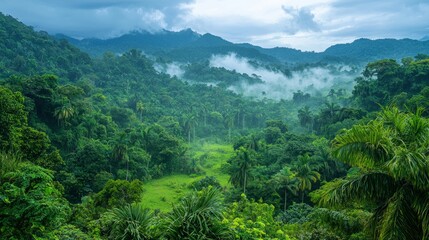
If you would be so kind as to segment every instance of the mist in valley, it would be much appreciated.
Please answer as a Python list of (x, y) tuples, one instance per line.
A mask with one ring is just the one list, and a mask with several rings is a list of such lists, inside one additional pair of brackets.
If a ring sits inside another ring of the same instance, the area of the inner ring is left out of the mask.
[[(222, 69), (239, 74), (248, 75), (249, 77), (259, 80), (249, 84), (248, 79), (238, 80), (227, 87), (230, 91), (249, 97), (258, 99), (269, 98), (267, 99), (279, 100), (283, 99), (288, 100), (292, 98), (294, 92), (300, 91), (311, 94), (313, 96), (325, 95), (332, 89), (342, 89), (350, 93), (354, 86), (354, 80), (361, 72), (358, 67), (341, 64), (336, 64), (300, 67), (290, 70), (290, 74), (286, 74), (279, 70), (274, 68), (268, 69), (267, 67), (256, 64), (250, 59), (240, 56), (235, 53), (230, 53), (226, 55), (213, 55), (209, 60), (209, 67)], [(185, 77), (188, 64), (175, 62), (161, 64), (157, 62), (154, 66), (157, 71), (170, 75), (192, 84), (200, 84), (215, 85), (219, 84), (219, 80), (214, 78), (209, 82), (198, 79), (188, 79)]]
[(223, 68), (240, 73), (256, 76), (262, 80), (262, 83), (250, 84), (243, 81), (229, 87), (230, 90), (250, 97), (275, 99), (276, 100), (292, 98), (294, 92), (301, 91), (315, 95), (327, 93), (332, 88), (342, 88), (350, 92), (354, 85), (354, 78), (359, 75), (349, 66), (339, 65), (332, 65), (325, 67), (310, 67), (297, 71), (292, 71), (289, 77), (282, 72), (268, 69), (263, 67), (256, 67), (250, 63), (249, 59), (237, 56), (234, 52), (227, 55), (213, 55), (210, 61), (211, 67)]
[(170, 75), (170, 77), (174, 77), (174, 76), (180, 79), (182, 79), (185, 72), (182, 65), (178, 63), (175, 62), (164, 64), (155, 63), (154, 66), (155, 70), (160, 73), (164, 73)]
[(357, 71), (355, 67), (344, 65), (334, 65), (311, 67), (306, 67), (301, 70), (292, 70), (289, 76), (278, 70), (272, 70), (252, 64), (250, 59), (241, 57), (234, 53), (226, 55), (213, 55), (210, 60), (210, 66), (214, 68), (222, 68), (242, 74), (245, 74), (259, 78), (262, 82), (260, 83), (250, 84), (245, 81), (241, 81), (229, 87), (229, 89), (235, 92), (249, 97), (262, 98), (266, 98), (278, 100), (283, 99), (291, 99), (294, 92), (301, 91), (315, 95), (326, 94), (331, 89), (343, 89), (350, 92), (354, 85), (354, 80), (358, 75), (360, 71)]

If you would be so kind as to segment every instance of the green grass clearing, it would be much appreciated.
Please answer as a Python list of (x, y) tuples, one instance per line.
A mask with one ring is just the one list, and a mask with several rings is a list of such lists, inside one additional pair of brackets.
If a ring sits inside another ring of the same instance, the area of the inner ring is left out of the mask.
[(204, 172), (204, 174), (196, 176), (194, 175), (187, 175), (179, 174), (167, 176), (162, 178), (149, 181), (144, 184), (144, 192), (142, 198), (142, 202), (145, 207), (152, 209), (158, 209), (164, 212), (166, 212), (172, 209), (172, 204), (177, 202), (182, 197), (191, 191), (189, 187), (192, 183), (201, 179), (207, 176), (215, 176), (223, 187), (228, 187), (231, 185), (228, 183), (229, 175), (221, 172), (221, 167), (234, 153), (233, 149), (231, 145), (213, 144), (204, 144), (191, 146), (190, 151), (191, 156), (197, 159), (199, 164)]

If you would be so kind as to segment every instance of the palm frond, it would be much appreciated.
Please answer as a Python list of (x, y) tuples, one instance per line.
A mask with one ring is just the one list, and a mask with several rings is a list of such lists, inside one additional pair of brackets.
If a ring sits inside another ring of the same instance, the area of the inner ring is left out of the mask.
[(413, 203), (412, 205), (419, 217), (421, 222), (422, 232), (423, 237), (421, 238), (424, 240), (429, 240), (429, 192), (427, 191), (414, 191), (413, 197), (414, 195)]
[(379, 238), (381, 240), (402, 239), (413, 240), (417, 240), (421, 239), (421, 229), (416, 229), (417, 226), (419, 226), (418, 216), (412, 207), (412, 200), (413, 195), (411, 190), (406, 187), (403, 187), (395, 193), (389, 200), (388, 205), (381, 221), (381, 226)]
[(428, 138), (429, 134), (429, 123), (427, 119), (421, 117), (421, 115), (422, 111), (418, 109), (416, 114), (411, 114), (407, 115), (406, 124), (405, 128), (404, 129), (401, 133), (401, 137), (408, 145), (412, 145), (409, 143), (413, 143), (418, 146), (422, 144), (423, 143), (427, 143)]
[(221, 226), (220, 221), (222, 218), (222, 209), (220, 198), (220, 191), (216, 188), (207, 188), (198, 193), (194, 193), (182, 199), (179, 204), (174, 206), (173, 210), (168, 214), (166, 222), (167, 226), (164, 234), (167, 239), (221, 239), (228, 232)]
[(379, 114), (379, 120), (384, 123), (384, 125), (392, 129), (397, 132), (402, 132), (406, 129), (407, 121), (407, 115), (399, 111), (400, 110), (396, 107), (392, 107), (388, 106), (389, 107), (383, 107), (381, 112)]
[(388, 205), (388, 204), (387, 200), (386, 202), (383, 202), (376, 207), (373, 212), (373, 214), (369, 219), (366, 225), (366, 229), (371, 233), (373, 239), (377, 239), (379, 237), (382, 226), (382, 220), (383, 218)]
[(372, 168), (376, 166), (379, 166), (391, 158), (392, 145), (388, 130), (383, 129), (382, 123), (372, 122), (367, 125), (356, 125), (351, 129), (337, 136), (333, 141), (333, 155), (340, 160), (353, 166), (356, 166), (364, 168)]
[(404, 180), (413, 184), (416, 188), (421, 189), (429, 189), (429, 162), (424, 154), (420, 152), (416, 151), (410, 151), (406, 148), (396, 147), (394, 157), (386, 163), (386, 167), (392, 177), (399, 181)]
[[(381, 172), (369, 172), (350, 179), (340, 180), (337, 181), (332, 184), (328, 184), (322, 187), (321, 192), (321, 197), (318, 203), (325, 206), (328, 205), (343, 205), (348, 203), (353, 200), (372, 201), (378, 202), (383, 201), (392, 196), (398, 187), (394, 179), (385, 173)], [(383, 189), (379, 187), (383, 185)]]
[(108, 214), (112, 215), (111, 216), (111, 222), (110, 239), (119, 239), (123, 240), (128, 239), (134, 239), (139, 240), (150, 239), (150, 228), (152, 220), (152, 215), (148, 209), (144, 209), (140, 204), (127, 204), (125, 206), (111, 210)]

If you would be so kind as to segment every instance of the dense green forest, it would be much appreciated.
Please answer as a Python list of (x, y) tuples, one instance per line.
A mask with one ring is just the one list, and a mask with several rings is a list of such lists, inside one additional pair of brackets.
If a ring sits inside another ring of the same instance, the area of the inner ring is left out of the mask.
[[(352, 92), (341, 88), (315, 94), (298, 89), (290, 99), (250, 98), (229, 89), (236, 82), (260, 83), (262, 78), (211, 66), (205, 57), (207, 52), (191, 55), (200, 60), (186, 65), (186, 81), (157, 70), (156, 66), (178, 60), (171, 52), (148, 55), (134, 48), (121, 54), (106, 52), (98, 57), (92, 57), (64, 40), (59, 40), (43, 32), (37, 32), (12, 17), (0, 14), (0, 239), (300, 239), (354, 240), (363, 239), (429, 239), (429, 122), (427, 118), (429, 106), (429, 55), (415, 54), (398, 61), (394, 59), (381, 59), (368, 63), (355, 80)], [(291, 66), (257, 57), (253, 65), (269, 67), (287, 75), (296, 70), (315, 66), (326, 67), (324, 62)], [(153, 185), (167, 179), (168, 191)], [(215, 78), (219, 85), (206, 84)], [(150, 197), (156, 203), (148, 203)]]

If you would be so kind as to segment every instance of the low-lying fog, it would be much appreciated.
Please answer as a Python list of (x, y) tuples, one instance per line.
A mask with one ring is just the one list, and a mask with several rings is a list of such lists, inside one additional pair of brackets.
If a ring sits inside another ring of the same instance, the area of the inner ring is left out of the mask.
[[(246, 96), (260, 98), (266, 98), (278, 100), (283, 99), (291, 99), (294, 93), (299, 90), (313, 95), (322, 94), (326, 94), (331, 88), (338, 89), (342, 88), (350, 92), (353, 87), (354, 79), (360, 74), (356, 69), (346, 65), (331, 65), (324, 67), (308, 67), (301, 70), (292, 71), (289, 77), (282, 72), (261, 67), (256, 67), (250, 63), (250, 59), (241, 57), (234, 53), (224, 55), (213, 55), (210, 60), (210, 67), (215, 68), (224, 68), (231, 71), (251, 76), (257, 75), (262, 81), (262, 83), (249, 84), (248, 82), (244, 81), (239, 82), (229, 87), (229, 89), (235, 92)], [(177, 63), (171, 63), (164, 66), (156, 66), (157, 70), (179, 78), (183, 79), (184, 71), (181, 64)]]

